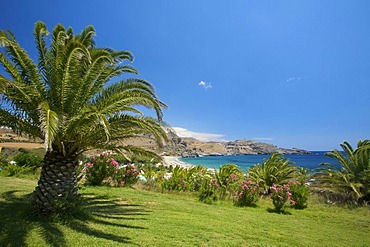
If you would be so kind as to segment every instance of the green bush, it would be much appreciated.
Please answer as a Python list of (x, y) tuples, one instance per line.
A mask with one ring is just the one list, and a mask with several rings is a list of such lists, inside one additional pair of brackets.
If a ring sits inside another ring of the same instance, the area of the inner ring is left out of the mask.
[(172, 174), (164, 180), (162, 184), (161, 185), (162, 189), (171, 190), (183, 191), (187, 191), (188, 189), (188, 184), (187, 180), (188, 174), (188, 170), (182, 167), (177, 166), (172, 169)]
[(131, 186), (137, 183), (137, 182), (139, 178), (140, 172), (133, 164), (129, 164), (118, 168), (119, 169), (116, 168), (112, 176), (113, 182), (115, 186)]
[(332, 150), (324, 155), (327, 156), (339, 162), (340, 166), (338, 167), (329, 163), (322, 163), (321, 166), (327, 167), (324, 171), (325, 175), (320, 179), (322, 184), (327, 184), (336, 189), (336, 191), (344, 194), (353, 193), (355, 197), (355, 203), (366, 203), (370, 204), (370, 140), (365, 140), (363, 141), (359, 140), (357, 144), (357, 148), (353, 148), (348, 142), (345, 142), (340, 145), (344, 151)]
[(118, 169), (118, 162), (113, 159), (109, 153), (102, 152), (100, 155), (90, 157), (88, 161), (83, 165), (84, 167), (82, 171), (83, 171), (86, 178), (88, 184), (93, 185), (102, 185), (103, 181), (108, 178), (112, 176), (116, 169)]
[(269, 194), (271, 188), (274, 184), (278, 185), (282, 185), (293, 179), (297, 176), (300, 176), (297, 168), (291, 160), (284, 158), (283, 154), (278, 153), (274, 153), (266, 160), (265, 158), (262, 162), (262, 165), (258, 164), (255, 165), (249, 170), (248, 175), (253, 182), (253, 183), (258, 184), (263, 194)]
[(307, 202), (309, 198), (309, 190), (308, 186), (301, 182), (297, 181), (289, 181), (288, 184), (290, 188), (290, 192), (292, 195), (290, 199), (291, 199), (292, 203), (292, 207), (296, 208), (297, 209), (303, 209), (307, 207)]
[(253, 184), (250, 180), (246, 181), (243, 181), (238, 187), (234, 194), (234, 201), (233, 201), (235, 206), (245, 207), (246, 206), (253, 206), (258, 200), (259, 199), (258, 186)]
[(114, 154), (102, 152), (100, 155), (90, 157), (86, 163), (80, 166), (80, 170), (86, 179), (87, 184), (94, 185), (101, 185), (103, 184), (115, 186), (130, 186), (136, 183), (141, 172), (132, 164), (124, 165), (120, 165), (114, 158)]
[(223, 166), (220, 166), (218, 170), (215, 170), (214, 174), (218, 184), (218, 188), (217, 191), (220, 199), (225, 200), (228, 196), (232, 197), (235, 190), (235, 186), (237, 186), (238, 182), (243, 178), (243, 174), (242, 172), (237, 165), (233, 164), (227, 164)]
[(217, 191), (218, 191), (219, 185), (216, 178), (207, 177), (203, 180), (203, 184), (200, 191), (199, 195), (199, 199), (200, 201), (208, 204), (212, 204), (218, 200), (219, 199)]
[(42, 165), (43, 158), (35, 154), (30, 153), (28, 152), (24, 152), (26, 153), (21, 153), (16, 156), (15, 156), (13, 160), (16, 162), (17, 166), (22, 167), (29, 167), (33, 169), (41, 167)]
[(202, 189), (202, 185), (205, 183), (203, 181), (208, 179), (209, 178), (213, 177), (211, 173), (207, 168), (200, 165), (196, 166), (195, 166), (188, 168), (187, 176), (187, 180), (188, 186), (189, 191), (199, 191)]
[(283, 185), (279, 185), (273, 184), (273, 186), (271, 186), (271, 198), (273, 202), (274, 207), (276, 212), (281, 213), (279, 212), (283, 212), (287, 202), (289, 202), (291, 198), (292, 194), (291, 194), (289, 186), (285, 184)]
[(146, 185), (150, 186), (151, 187), (159, 186), (164, 180), (164, 176), (166, 172), (166, 170), (164, 166), (156, 166), (149, 164), (145, 164), (141, 166), (141, 168), (143, 172), (143, 176), (145, 179)]
[(6, 157), (2, 155), (0, 155), (0, 168), (3, 168), (8, 165), (9, 161), (8, 161), (7, 157)]
[(22, 174), (26, 174), (30, 173), (34, 170), (33, 167), (23, 166), (17, 166), (19, 165), (9, 163), (8, 165), (4, 167), (4, 172), (5, 176), (17, 176)]

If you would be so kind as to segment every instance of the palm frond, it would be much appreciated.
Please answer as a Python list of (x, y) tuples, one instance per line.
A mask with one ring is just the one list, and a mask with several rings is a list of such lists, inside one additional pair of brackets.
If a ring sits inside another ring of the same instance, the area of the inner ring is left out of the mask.
[(58, 127), (59, 119), (57, 113), (51, 110), (49, 104), (46, 102), (41, 102), (38, 109), (40, 113), (40, 127), (44, 135), (44, 139), (45, 149), (50, 150), (52, 149), (52, 144), (56, 135), (58, 131)]
[(80, 41), (80, 43), (84, 45), (87, 48), (91, 48), (95, 47), (95, 42), (93, 38), (96, 34), (95, 30), (93, 26), (90, 25), (86, 27), (85, 28), (80, 35), (77, 35), (76, 34), (75, 39)]
[(34, 36), (36, 41), (36, 45), (39, 55), (38, 62), (38, 66), (39, 70), (43, 75), (43, 79), (47, 78), (46, 72), (47, 60), (47, 50), (45, 37), (49, 34), (45, 24), (42, 22), (37, 22), (35, 25), (34, 32)]
[(18, 70), (23, 73), (20, 73), (23, 80), (27, 85), (32, 85), (42, 98), (45, 94), (44, 85), (41, 77), (39, 73), (36, 65), (28, 55), (26, 51), (22, 48), (20, 46), (13, 35), (9, 30), (7, 36), (9, 41), (5, 48), (7, 55), (11, 60), (14, 65)]

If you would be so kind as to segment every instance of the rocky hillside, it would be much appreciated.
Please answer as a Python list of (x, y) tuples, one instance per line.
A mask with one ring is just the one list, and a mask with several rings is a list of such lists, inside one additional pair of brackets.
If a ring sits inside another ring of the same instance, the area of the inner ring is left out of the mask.
[(186, 138), (174, 137), (173, 140), (173, 147), (168, 147), (167, 145), (166, 151), (173, 155), (179, 155), (185, 157), (193, 157), (209, 155), (233, 155), (256, 154), (269, 154), (277, 152), (285, 154), (304, 154), (309, 153), (305, 150), (294, 148), (290, 149), (277, 147), (277, 146), (265, 143), (251, 141), (249, 140), (239, 140), (227, 142), (202, 142), (193, 138)]

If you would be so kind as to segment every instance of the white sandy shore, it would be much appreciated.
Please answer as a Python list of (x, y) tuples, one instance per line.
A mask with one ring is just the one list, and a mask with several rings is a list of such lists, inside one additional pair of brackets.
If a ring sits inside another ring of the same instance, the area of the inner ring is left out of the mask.
[(164, 165), (168, 166), (172, 165), (173, 167), (177, 166), (187, 168), (192, 167), (193, 165), (179, 160), (179, 158), (174, 156), (163, 156), (163, 161)]

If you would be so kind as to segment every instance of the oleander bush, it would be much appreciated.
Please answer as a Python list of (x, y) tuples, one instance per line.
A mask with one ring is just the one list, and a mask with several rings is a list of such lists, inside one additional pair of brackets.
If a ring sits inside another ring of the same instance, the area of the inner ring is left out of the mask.
[(303, 209), (307, 207), (308, 201), (310, 195), (308, 186), (306, 184), (299, 181), (289, 181), (288, 183), (290, 190), (291, 194), (291, 200), (295, 203), (291, 206), (297, 209)]
[(131, 186), (137, 182), (139, 178), (140, 170), (134, 165), (129, 163), (127, 164), (119, 164), (115, 159), (113, 154), (108, 152), (103, 152), (99, 155), (90, 157), (86, 162), (80, 165), (80, 170), (86, 180), (86, 183), (90, 185), (99, 185), (124, 186)]
[(274, 206), (275, 211), (279, 213), (284, 212), (284, 210), (287, 205), (287, 203), (290, 203), (292, 205), (296, 204), (294, 203), (296, 202), (291, 199), (292, 195), (292, 192), (291, 194), (289, 185), (285, 184), (283, 185), (279, 185), (273, 184), (270, 189), (271, 189), (271, 196), (272, 202)]
[(247, 180), (249, 181), (242, 181), (235, 192), (234, 193), (234, 199), (233, 201), (235, 206), (243, 207), (247, 206), (251, 206), (255, 205), (259, 198), (259, 195), (258, 186), (253, 184), (251, 180)]

